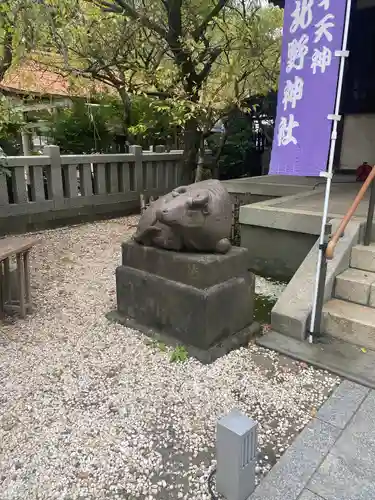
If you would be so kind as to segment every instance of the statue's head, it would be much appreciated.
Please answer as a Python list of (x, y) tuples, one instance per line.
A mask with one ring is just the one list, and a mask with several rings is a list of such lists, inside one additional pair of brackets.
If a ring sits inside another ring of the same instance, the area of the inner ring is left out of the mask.
[(164, 205), (157, 211), (156, 216), (157, 220), (167, 225), (185, 227), (202, 227), (209, 212), (208, 206), (209, 200), (209, 192), (205, 189), (195, 191), (193, 197), (187, 192), (176, 195), (173, 199), (166, 201)]

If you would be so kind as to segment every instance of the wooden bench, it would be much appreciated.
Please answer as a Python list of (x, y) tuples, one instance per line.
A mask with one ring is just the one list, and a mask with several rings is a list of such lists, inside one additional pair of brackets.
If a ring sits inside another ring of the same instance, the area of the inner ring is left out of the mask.
[[(25, 237), (18, 237), (14, 238), (0, 239), (0, 316), (4, 317), (5, 313), (19, 312), (20, 316), (24, 318), (27, 312), (31, 312), (32, 308), (30, 282), (29, 255), (30, 250), (39, 240)], [(16, 268), (16, 274), (17, 294), (16, 301), (12, 296), (12, 274), (10, 268), (10, 260), (15, 256)]]

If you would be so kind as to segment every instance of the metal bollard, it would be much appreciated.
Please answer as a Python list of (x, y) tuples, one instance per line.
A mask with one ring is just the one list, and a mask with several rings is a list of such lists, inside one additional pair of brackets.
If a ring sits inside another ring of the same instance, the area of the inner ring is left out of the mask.
[(219, 420), (217, 426), (216, 452), (217, 456), (216, 486), (217, 492), (224, 496), (228, 500), (247, 500), (255, 489), (255, 473), (258, 423), (235, 410), (230, 413)]

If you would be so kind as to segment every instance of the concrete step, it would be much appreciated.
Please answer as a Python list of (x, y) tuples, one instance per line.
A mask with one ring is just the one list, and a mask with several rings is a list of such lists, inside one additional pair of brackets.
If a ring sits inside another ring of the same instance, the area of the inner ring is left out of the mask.
[(372, 272), (375, 272), (375, 244), (371, 243), (369, 246), (357, 245), (352, 248), (351, 257), (351, 262), (350, 264), (352, 268), (354, 268)]
[(368, 305), (375, 308), (375, 273), (370, 272), (357, 269), (349, 268), (336, 278), (335, 287), (335, 297), (341, 299), (363, 305)]
[(330, 336), (325, 336), (317, 338), (317, 343), (309, 344), (307, 340), (302, 341), (273, 331), (271, 331), (257, 339), (257, 344), (268, 349), (271, 349), (297, 360), (311, 364), (322, 369), (327, 370), (352, 381), (371, 388), (375, 390), (375, 352), (369, 349), (364, 353), (359, 347)]
[(337, 299), (332, 299), (326, 303), (323, 309), (323, 332), (337, 338), (361, 347), (369, 348), (375, 350), (375, 309), (361, 305)]

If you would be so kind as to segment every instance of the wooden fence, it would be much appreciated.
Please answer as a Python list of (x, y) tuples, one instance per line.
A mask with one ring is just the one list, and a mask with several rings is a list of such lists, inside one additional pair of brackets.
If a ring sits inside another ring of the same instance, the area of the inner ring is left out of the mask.
[(183, 152), (179, 150), (166, 153), (161, 145), (155, 148), (155, 152), (145, 151), (139, 146), (132, 146), (129, 154), (60, 155), (59, 146), (46, 146), (43, 156), (7, 157), (7, 166), (11, 176), (0, 174), (0, 234), (11, 232), (20, 232), (37, 227), (45, 227), (50, 222), (78, 222), (100, 216), (114, 216), (134, 212), (140, 208), (140, 194), (145, 193), (149, 196), (157, 197), (175, 188), (181, 181)]

